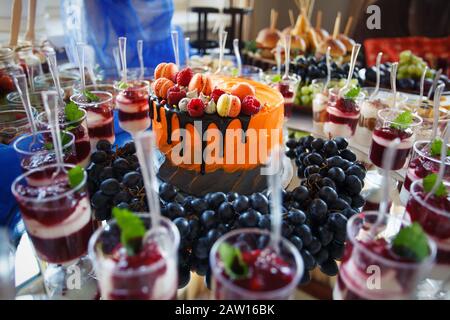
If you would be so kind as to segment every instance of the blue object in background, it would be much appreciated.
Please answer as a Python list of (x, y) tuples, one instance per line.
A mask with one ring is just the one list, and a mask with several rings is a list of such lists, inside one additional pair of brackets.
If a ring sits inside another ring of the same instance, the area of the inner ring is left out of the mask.
[[(143, 52), (145, 68), (153, 69), (161, 62), (175, 62), (171, 38), (171, 22), (174, 10), (173, 0), (124, 0), (120, 1), (114, 0), (62, 0), (62, 15), (65, 31), (67, 47), (70, 51), (79, 40), (85, 42), (95, 51), (95, 59), (100, 68), (117, 74), (113, 53), (113, 48), (118, 46), (118, 37), (123, 36), (127, 37), (127, 67), (138, 67), (139, 63), (136, 46), (138, 40), (143, 40)], [(184, 45), (183, 34), (181, 28), (175, 28), (179, 31), (180, 59), (180, 65), (184, 64)]]

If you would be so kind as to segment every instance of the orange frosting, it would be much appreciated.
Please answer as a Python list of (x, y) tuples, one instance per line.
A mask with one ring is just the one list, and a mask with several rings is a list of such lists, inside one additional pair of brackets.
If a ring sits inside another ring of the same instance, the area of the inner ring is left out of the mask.
[[(273, 146), (282, 142), (282, 129), (284, 118), (284, 101), (282, 95), (276, 90), (264, 84), (246, 79), (217, 76), (212, 76), (213, 86), (230, 93), (233, 86), (241, 82), (246, 82), (255, 88), (255, 96), (261, 103), (262, 109), (256, 114), (251, 116), (247, 131), (247, 141), (243, 143), (241, 135), (236, 132), (233, 137), (224, 136), (224, 154), (227, 154), (227, 145), (234, 142), (234, 162), (227, 159), (219, 158), (219, 163), (209, 163), (211, 159), (207, 150), (214, 150), (213, 146), (220, 144), (213, 139), (207, 142), (206, 153), (206, 172), (212, 172), (219, 169), (223, 169), (228, 172), (233, 172), (239, 170), (248, 170), (265, 163)], [(167, 144), (167, 119), (163, 108), (157, 108), (155, 102), (152, 107), (154, 108), (153, 128), (156, 138), (157, 147), (166, 157), (174, 162), (172, 156), (181, 157), (176, 154), (172, 155), (172, 149), (181, 142), (178, 136), (172, 135), (172, 144)], [(184, 155), (191, 152), (191, 159), (194, 159), (194, 150), (202, 149), (200, 134), (190, 123), (186, 127), (190, 134), (190, 139), (185, 140)], [(233, 133), (242, 127), (239, 118), (234, 118), (228, 126), (228, 132)], [(181, 163), (175, 164), (186, 169), (200, 171), (200, 164)], [(178, 114), (173, 114), (172, 119), (172, 132), (179, 128)], [(210, 129), (218, 129), (217, 124), (213, 123), (208, 126), (207, 137), (211, 137)], [(263, 133), (262, 129), (266, 131), (268, 139), (260, 139), (258, 135)], [(218, 158), (215, 152), (210, 152), (214, 159)], [(159, 110), (160, 122), (156, 121)], [(272, 133), (271, 129), (277, 129), (276, 134)], [(237, 161), (238, 157), (242, 157), (239, 164)], [(195, 120), (202, 120), (202, 117)], [(263, 143), (260, 141), (268, 141)]]

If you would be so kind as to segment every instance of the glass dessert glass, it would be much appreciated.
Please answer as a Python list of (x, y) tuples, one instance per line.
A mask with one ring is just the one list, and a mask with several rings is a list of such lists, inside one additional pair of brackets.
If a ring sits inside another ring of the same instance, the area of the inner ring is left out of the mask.
[[(392, 91), (380, 88), (376, 96), (372, 97), (371, 96), (375, 89), (374, 87), (366, 87), (361, 89), (365, 92), (367, 98), (361, 103), (361, 113), (360, 117), (354, 138), (356, 143), (369, 148), (373, 130), (375, 129), (378, 111), (387, 108), (392, 108), (393, 102), (393, 96)], [(408, 99), (406, 95), (397, 92), (396, 103), (396, 109), (406, 109), (406, 103)]]
[[(364, 185), (361, 191), (361, 195), (365, 200), (365, 204), (362, 210), (365, 211), (378, 211), (383, 198), (383, 192), (384, 188), (380, 182), (380, 178), (378, 172), (373, 170), (369, 170), (371, 171), (367, 171), (366, 176), (364, 180)], [(388, 181), (389, 185), (389, 190), (397, 190), (398, 181), (394, 178), (390, 176)], [(389, 193), (389, 200), (387, 208), (391, 208), (393, 200), (394, 192)]]
[[(93, 280), (89, 275), (92, 269), (85, 258), (89, 240), (95, 228), (91, 212), (89, 197), (87, 191), (87, 172), (83, 173), (83, 179), (74, 189), (69, 186), (67, 173), (57, 164), (53, 164), (28, 171), (15, 179), (11, 187), (12, 192), (17, 201), (28, 235), (33, 245), (38, 258), (48, 264), (44, 273), (44, 283), (48, 296), (59, 295), (63, 292), (84, 288), (84, 284)], [(35, 186), (29, 183), (29, 177), (40, 176), (40, 186)], [(70, 280), (75, 270), (79, 271), (78, 285), (73, 286), (73, 281)], [(75, 166), (65, 163), (64, 169), (69, 170)]]
[[(424, 120), (420, 128), (417, 132), (417, 140), (422, 140), (429, 139), (432, 134), (433, 125), (434, 121), (434, 117), (433, 102), (429, 103), (423, 102), (419, 107), (413, 110)], [(437, 136), (444, 136), (444, 131), (447, 125), (450, 121), (450, 115), (447, 109), (441, 106), (439, 109), (439, 114), (437, 126)]]
[[(405, 178), (400, 195), (400, 199), (403, 204), (406, 204), (409, 198), (409, 193), (412, 183), (416, 181), (424, 178), (428, 175), (433, 173), (438, 174), (440, 165), (441, 163), (440, 156), (432, 156), (430, 152), (430, 147), (431, 141), (422, 140), (414, 142), (411, 158), (407, 170)], [(444, 180), (450, 180), (450, 160), (447, 156), (446, 161), (444, 175)]]
[[(87, 120), (87, 112), (83, 109), (80, 110), (85, 114), (78, 120), (74, 121), (66, 121), (63, 110), (60, 113), (59, 122), (61, 130), (66, 130), (72, 133), (75, 137), (75, 147), (77, 160), (77, 164), (81, 166), (85, 167), (89, 164), (91, 151), (91, 147), (90, 140), (88, 132)], [(48, 122), (46, 113), (42, 112), (36, 117), (37, 126), (39, 130), (47, 130), (50, 128)]]
[[(296, 287), (304, 272), (304, 264), (298, 250), (287, 240), (283, 238), (280, 245), (280, 253), (276, 253), (269, 245), (270, 232), (266, 230), (254, 229), (240, 229), (228, 233), (217, 240), (211, 249), (209, 259), (212, 272), (212, 298), (218, 300), (240, 300), (244, 299), (249, 300), (278, 300), (289, 299), (292, 295)], [(234, 280), (229, 277), (224, 270), (224, 266), (219, 254), (219, 247), (224, 243), (240, 249), (242, 253), (242, 257), (249, 267), (249, 279)], [(264, 246), (258, 245), (258, 241), (261, 237), (265, 237), (267, 241)]]
[[(121, 231), (115, 220), (111, 220), (104, 226), (96, 231), (89, 242), (89, 254), (93, 262), (102, 298), (109, 300), (162, 300), (175, 299), (178, 286), (178, 266), (177, 262), (180, 237), (177, 227), (169, 219), (162, 217), (160, 223), (161, 232), (155, 232), (144, 241), (140, 253), (134, 256), (128, 256), (120, 244)], [(151, 225), (150, 214), (138, 214), (146, 226)]]
[[(13, 146), (19, 157), (21, 167), (24, 173), (25, 172), (41, 167), (56, 163), (56, 155), (52, 145), (51, 130), (39, 131), (34, 135), (30, 134), (23, 135), (14, 142)], [(67, 131), (62, 131), (61, 134), (63, 138), (63, 148), (64, 162), (69, 163), (76, 164), (77, 162), (75, 147), (75, 136), (71, 133)], [(28, 183), (31, 185), (36, 186), (40, 185), (40, 181), (39, 177), (31, 176), (30, 175)], [(40, 174), (43, 172), (36, 172)]]
[[(115, 100), (117, 92), (116, 91), (112, 82), (98, 82), (95, 84), (90, 84), (85, 86), (85, 90), (87, 90), (91, 92), (96, 91), (102, 91), (110, 93), (113, 97), (113, 99), (112, 103), (115, 108)], [(80, 83), (76, 83), (73, 87), (73, 91), (72, 95), (76, 95), (82, 93), (82, 88)]]
[(284, 99), (284, 110), (285, 118), (290, 118), (293, 112), (294, 106), (295, 95), (299, 86), (301, 79), (298, 75), (294, 74), (289, 74), (289, 79), (283, 80), (283, 75), (279, 75), (275, 73), (267, 73), (265, 77), (265, 82), (270, 86), (278, 90), (282, 95)]
[(92, 151), (96, 149), (97, 142), (100, 140), (108, 140), (112, 145), (115, 141), (113, 108), (114, 110), (113, 97), (111, 93), (104, 91), (91, 91), (91, 93), (99, 98), (99, 101), (90, 101), (81, 93), (72, 95), (69, 99), (88, 112), (87, 113), (87, 124)]
[[(15, 138), (24, 133), (30, 132), (30, 127), (25, 110), (16, 105), (6, 105), (4, 106), (0, 106), (0, 143), (8, 145), (12, 142)], [(34, 116), (37, 114), (36, 109), (32, 108)]]
[(149, 99), (150, 85), (148, 81), (131, 81), (126, 84), (126, 88), (121, 88), (120, 84), (116, 83), (114, 87), (117, 91), (116, 102), (116, 106), (118, 110), (119, 124), (121, 128), (131, 134), (132, 136), (145, 130), (150, 127), (149, 106), (148, 97)]
[(313, 123), (314, 132), (321, 133), (323, 132), (323, 124), (328, 120), (327, 106), (330, 98), (335, 98), (337, 94), (330, 95), (330, 91), (337, 90), (339, 82), (339, 80), (335, 79), (331, 79), (327, 87), (327, 90), (323, 90), (326, 83), (326, 79), (316, 79), (312, 81), (312, 88), (313, 94), (312, 101)]
[(360, 106), (365, 96), (361, 91), (355, 99), (347, 99), (344, 97), (339, 97), (339, 90), (333, 90), (329, 92), (329, 96), (327, 108), (327, 112), (328, 116), (326, 122), (324, 123), (323, 130), (326, 137), (338, 137), (351, 138), (355, 133), (360, 115)]
[[(399, 256), (391, 249), (391, 241), (401, 228), (408, 226), (409, 222), (389, 214), (382, 214), (377, 225), (378, 212), (371, 211), (358, 214), (350, 218), (347, 224), (347, 241), (333, 295), (334, 300), (376, 300), (411, 299), (415, 293), (418, 283), (431, 269), (436, 253), (436, 244), (428, 238), (429, 255), (421, 262)], [(372, 228), (375, 229), (375, 237), (371, 237)]]
[(415, 133), (422, 123), (422, 119), (418, 116), (413, 114), (413, 120), (411, 124), (407, 125), (395, 123), (395, 119), (405, 110), (393, 109), (384, 109), (378, 111), (378, 116), (376, 125), (372, 135), (372, 142), (369, 151), (369, 158), (372, 163), (379, 168), (383, 167), (382, 162), (384, 154), (390, 142), (397, 138), (400, 138), (400, 143), (395, 153), (393, 164), (390, 170), (398, 170), (403, 168), (409, 155), (415, 140)]
[[(422, 180), (415, 180), (410, 187), (410, 197), (406, 206), (406, 211), (410, 219), (421, 224), (426, 234), (437, 243), (437, 249), (436, 262), (427, 278), (438, 280), (448, 280), (450, 277), (450, 200), (448, 196), (438, 197), (435, 195), (429, 195), (423, 190)], [(450, 192), (450, 182), (446, 181), (444, 184), (448, 192)]]

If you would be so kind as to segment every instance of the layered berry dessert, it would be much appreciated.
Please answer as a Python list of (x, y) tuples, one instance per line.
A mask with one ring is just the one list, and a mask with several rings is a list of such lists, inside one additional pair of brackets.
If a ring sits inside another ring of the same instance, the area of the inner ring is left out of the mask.
[(87, 111), (87, 121), (89, 136), (91, 144), (91, 149), (95, 149), (96, 144), (100, 140), (108, 140), (112, 145), (115, 141), (113, 110), (114, 109), (113, 102), (113, 97), (109, 92), (103, 91), (83, 91), (82, 93), (73, 95), (70, 99), (80, 107)]
[(450, 183), (446, 182), (441, 184), (431, 195), (430, 192), (436, 181), (436, 174), (430, 174), (422, 180), (417, 180), (411, 186), (411, 194), (408, 202), (406, 206), (406, 211), (411, 219), (419, 223), (423, 228), (429, 237), (433, 239), (437, 244), (437, 249), (436, 262), (432, 270), (430, 278), (444, 280), (448, 278), (450, 270), (450, 199), (449, 195), (450, 187)]
[[(153, 94), (150, 98), (150, 113), (156, 138), (156, 144), (162, 155), (158, 174), (160, 178), (176, 186), (184, 192), (196, 195), (203, 195), (209, 192), (221, 191), (225, 192), (232, 191), (247, 194), (266, 189), (266, 178), (260, 174), (260, 169), (266, 162), (272, 147), (282, 141), (282, 128), (284, 119), (283, 98), (279, 91), (261, 83), (245, 79), (196, 74), (188, 67), (175, 74), (169, 69), (163, 72), (155, 72), (155, 80), (152, 86)], [(163, 68), (167, 64), (162, 64), (156, 70)]]
[(328, 100), (327, 111), (328, 116), (323, 128), (326, 136), (334, 137), (338, 136), (348, 138), (352, 137), (355, 133), (360, 115), (360, 108), (359, 104), (361, 99), (364, 97), (358, 86), (351, 89), (341, 97), (337, 96), (340, 94), (330, 92), (330, 95), (334, 94), (336, 96)]
[(123, 130), (127, 131), (132, 135), (145, 130), (150, 127), (149, 108), (149, 83), (145, 81), (133, 81), (135, 82), (121, 83), (119, 85), (119, 92), (116, 98), (116, 107), (118, 108), (119, 124)]
[[(427, 99), (422, 102), (419, 107), (413, 106), (417, 114), (423, 119), (423, 123), (417, 133), (417, 139), (420, 140), (429, 139), (430, 135), (431, 137), (434, 121), (434, 109), (433, 102)], [(440, 105), (439, 112), (437, 127), (437, 136), (443, 136), (446, 127), (450, 120), (449, 109), (444, 106), (445, 101), (442, 101)]]
[(415, 131), (417, 127), (421, 123), (421, 119), (408, 111), (391, 110), (385, 109), (380, 111), (377, 126), (373, 132), (372, 137), (372, 141), (369, 152), (369, 158), (374, 165), (380, 168), (383, 168), (383, 159), (384, 153), (391, 142), (398, 138), (400, 142), (395, 153), (394, 160), (390, 169), (393, 170), (399, 170), (405, 165), (406, 161), (415, 140)]
[[(433, 173), (438, 173), (441, 161), (441, 151), (442, 141), (439, 137), (432, 141), (417, 141), (414, 143), (412, 156), (407, 170), (404, 183), (399, 197), (404, 205), (408, 201), (411, 184), (415, 181), (420, 180)], [(447, 157), (445, 167), (444, 176), (446, 180), (450, 179), (450, 158)]]
[[(75, 167), (78, 175), (77, 181), (73, 181), (74, 174), (70, 171), (68, 175), (61, 170), (54, 176), (58, 166), (52, 165), (30, 171), (17, 178), (12, 185), (12, 191), (19, 205), (19, 208), (29, 236), (39, 258), (49, 263), (60, 264), (71, 264), (86, 253), (89, 240), (94, 230), (94, 226), (91, 213), (90, 203), (86, 189), (86, 173), (79, 167)], [(47, 181), (46, 185), (42, 183), (38, 186), (30, 185), (27, 178), (37, 173), (42, 177), (41, 181)], [(66, 166), (67, 171), (72, 167)]]
[[(328, 103), (334, 103), (334, 100), (337, 96), (337, 87), (339, 83), (334, 79), (331, 80), (326, 89), (323, 87), (327, 84), (325, 79), (320, 79), (318, 80), (313, 80), (312, 85), (313, 97), (312, 101), (313, 123), (316, 132), (323, 133), (323, 124), (328, 120), (328, 116), (327, 109)], [(332, 94), (329, 93), (332, 92)]]
[[(434, 252), (419, 224), (408, 225), (402, 225), (399, 231), (392, 231), (386, 227), (390, 225), (385, 219), (396, 219), (383, 214), (382, 224), (376, 226), (378, 212), (369, 212), (356, 215), (349, 220), (347, 229), (349, 240), (346, 245), (333, 295), (335, 300), (362, 300), (411, 299), (418, 283), (429, 269), (434, 257)], [(394, 225), (403, 224), (399, 221), (391, 224)]]
[[(59, 122), (61, 130), (67, 130), (75, 136), (75, 148), (77, 160), (77, 164), (85, 168), (89, 164), (91, 151), (90, 136), (89, 138), (88, 128), (86, 120), (88, 112), (78, 107), (75, 103), (71, 102), (65, 106), (64, 111), (61, 111), (59, 115)], [(50, 128), (48, 122), (45, 112), (42, 113), (37, 116), (37, 123), (40, 130), (46, 130)]]
[(115, 220), (103, 229), (97, 231), (91, 240), (90, 247), (90, 253), (94, 263), (102, 297), (109, 300), (162, 300), (175, 299), (178, 281), (177, 266), (177, 253), (179, 241), (178, 229), (169, 221), (163, 218), (162, 224), (163, 228), (167, 228), (163, 234), (156, 237), (147, 236), (148, 232), (147, 227), (150, 221), (148, 215), (142, 215), (138, 216), (126, 210), (114, 208), (113, 213)]
[(289, 75), (289, 80), (281, 80), (277, 83), (276, 87), (278, 90), (282, 95), (284, 99), (285, 118), (286, 117), (291, 117), (293, 112), (295, 96), (300, 79), (298, 76), (291, 75), (290, 77)]

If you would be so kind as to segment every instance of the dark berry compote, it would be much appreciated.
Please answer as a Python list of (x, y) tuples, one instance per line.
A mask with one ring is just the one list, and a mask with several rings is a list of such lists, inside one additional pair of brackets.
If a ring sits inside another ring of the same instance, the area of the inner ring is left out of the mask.
[(420, 223), (425, 231), (437, 244), (437, 248), (436, 263), (432, 271), (432, 277), (438, 279), (444, 279), (450, 274), (450, 198), (448, 195), (450, 191), (450, 183), (444, 183), (448, 193), (440, 196), (435, 194), (431, 195), (424, 191), (422, 181), (418, 180), (411, 185), (409, 201), (406, 206), (406, 210), (411, 220)]
[(281, 81), (277, 86), (278, 91), (281, 93), (284, 99), (284, 103), (285, 117), (291, 117), (293, 112), (295, 95), (294, 89), (290, 81)]
[(359, 120), (360, 114), (360, 108), (357, 101), (354, 99), (348, 99), (344, 97), (339, 97), (337, 98), (329, 99), (328, 104), (327, 110), (328, 114), (328, 118), (324, 125), (324, 132), (326, 135), (334, 137), (339, 136), (348, 138), (353, 136), (355, 132)]
[(133, 134), (146, 130), (150, 126), (149, 107), (149, 84), (145, 81), (139, 81), (137, 82), (132, 82), (127, 84), (126, 88), (120, 89), (119, 93), (116, 97), (116, 105), (118, 109), (119, 123), (123, 130)]
[[(69, 185), (67, 175), (61, 171), (56, 177), (52, 177), (57, 166), (53, 165), (30, 171), (16, 179), (12, 186), (13, 193), (19, 205), (20, 211), (28, 233), (37, 254), (44, 261), (57, 264), (67, 264), (75, 261), (86, 253), (89, 240), (94, 230), (89, 199), (84, 182), (74, 189)], [(42, 181), (48, 182), (35, 187), (27, 182), (29, 176), (41, 171)]]

